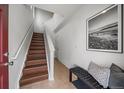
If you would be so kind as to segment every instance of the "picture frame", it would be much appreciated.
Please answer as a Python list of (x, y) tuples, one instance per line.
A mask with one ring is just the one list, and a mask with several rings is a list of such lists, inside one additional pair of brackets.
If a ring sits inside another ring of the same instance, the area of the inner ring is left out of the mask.
[(86, 29), (87, 27), (86, 34), (87, 34), (86, 39), (87, 42), (86, 47), (88, 51), (94, 51), (103, 52), (107, 52), (122, 53), (123, 51), (123, 5), (121, 5), (113, 4), (115, 5), (111, 5), (105, 9), (94, 15), (90, 17), (86, 20)]

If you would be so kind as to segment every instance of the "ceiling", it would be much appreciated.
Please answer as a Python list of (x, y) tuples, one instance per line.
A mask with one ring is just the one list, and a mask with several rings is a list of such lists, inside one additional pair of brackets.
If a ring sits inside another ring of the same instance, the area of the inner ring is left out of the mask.
[(81, 7), (81, 4), (31, 4), (31, 5), (36, 7), (39, 8), (52, 12), (53, 12), (60, 15), (64, 17), (68, 17), (72, 15), (77, 9)]

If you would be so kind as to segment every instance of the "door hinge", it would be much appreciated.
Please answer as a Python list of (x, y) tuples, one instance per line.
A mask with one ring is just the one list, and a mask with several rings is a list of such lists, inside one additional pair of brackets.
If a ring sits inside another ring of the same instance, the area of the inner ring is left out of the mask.
[(9, 57), (9, 53), (7, 52), (3, 54), (3, 55), (7, 57), (8, 55)]

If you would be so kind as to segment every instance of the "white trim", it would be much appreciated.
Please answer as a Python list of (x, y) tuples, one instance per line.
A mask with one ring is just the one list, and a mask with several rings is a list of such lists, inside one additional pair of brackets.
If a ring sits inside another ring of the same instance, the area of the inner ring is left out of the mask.
[(68, 69), (70, 68), (72, 68), (63, 62), (57, 57), (56, 59)]
[(26, 34), (21, 43), (21, 44), (16, 53), (15, 56), (10, 57), (10, 59), (11, 61), (16, 60), (22, 48), (22, 47), (26, 40), (28, 35), (30, 32), (30, 28), (32, 27), (33, 23), (32, 23), (28, 29), (27, 33)]
[(46, 38), (45, 34), (44, 34), (45, 46), (46, 57), (48, 70), (48, 78), (50, 81), (49, 73), (50, 75), (49, 66), (49, 62), (48, 64), (49, 58), (48, 60), (48, 56), (47, 52), (48, 54), (47, 47), (46, 41), (47, 43)]
[(48, 46), (51, 52), (52, 51), (53, 52), (54, 50), (55, 52), (55, 50), (51, 37), (50, 37), (48, 32), (46, 30), (45, 32), (46, 38), (49, 45)]
[(49, 80), (54, 80), (54, 54), (55, 50), (51, 37), (50, 37), (48, 32), (46, 31), (44, 31), (45, 41), (46, 54), (47, 58), (48, 70)]
[[(20, 52), (23, 48), (23, 44), (24, 46), (25, 42), (28, 42), (25, 40), (29, 40), (27, 45), (25, 53), (23, 59), (21, 66), (21, 67), (17, 73), (19, 73), (15, 81), (15, 83), (13, 87), (14, 88), (19, 89), (20, 88), (19, 83), (20, 80), (22, 76), (23, 67), (24, 69), (26, 59), (29, 48), (32, 38), (33, 34), (33, 29), (32, 31), (33, 27), (32, 29), (33, 24), (34, 23), (32, 23), (29, 28), (23, 40), (23, 43), (21, 43), (22, 47), (21, 45), (15, 57), (15, 59), (12, 59), (10, 56), (11, 60), (10, 58), (11, 61), (16, 61), (16, 60), (19, 56), (19, 54), (22, 52)], [(12, 87), (10, 86), (9, 86), (10, 88)], [(9, 83), (9, 85), (10, 85), (10, 84)], [(17, 58), (16, 58), (16, 57), (17, 57)]]
[(50, 52), (50, 73), (49, 80), (54, 80), (54, 51), (52, 52)]
[(23, 62), (20, 72), (19, 76), (18, 77), (18, 85), (17, 83), (18, 88), (20, 88), (19, 84), (19, 80), (20, 80), (23, 74), (22, 73), (23, 69), (25, 66), (25, 64), (27, 57), (28, 52), (32, 38), (33, 34), (33, 30), (31, 33), (31, 38), (29, 35), (30, 39), (30, 42), (29, 40), (28, 46), (26, 50), (26, 51)]

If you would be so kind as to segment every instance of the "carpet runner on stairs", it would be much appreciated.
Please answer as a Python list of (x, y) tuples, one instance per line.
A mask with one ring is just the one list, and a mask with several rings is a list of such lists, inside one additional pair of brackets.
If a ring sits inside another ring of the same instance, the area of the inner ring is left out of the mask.
[(48, 79), (48, 71), (46, 57), (45, 48), (44, 37), (42, 33), (33, 33), (32, 41), (31, 42), (28, 53), (27, 58), (24, 69), (23, 70), (23, 74), (20, 80), (20, 86), (22, 86), (33, 83), (47, 79)]

